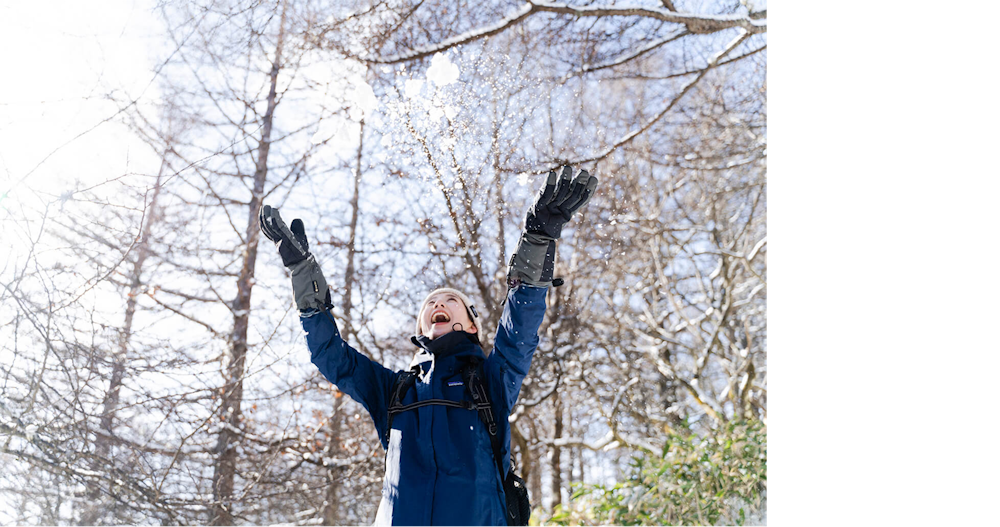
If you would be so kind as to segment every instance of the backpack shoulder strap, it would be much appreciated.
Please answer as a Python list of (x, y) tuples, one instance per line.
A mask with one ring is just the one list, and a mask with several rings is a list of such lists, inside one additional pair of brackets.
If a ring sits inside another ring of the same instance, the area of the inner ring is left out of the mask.
[(388, 406), (388, 416), (386, 430), (386, 438), (388, 439), (392, 426), (394, 416), (402, 411), (403, 406), (401, 402), (409, 388), (415, 384), (416, 377), (420, 366), (416, 366), (409, 370), (401, 372), (392, 386), (390, 392), (390, 398)]
[(488, 430), (493, 451), (495, 462), (502, 482), (506, 476), (502, 466), (502, 456), (501, 439), (498, 433), (499, 428), (496, 421), (496, 414), (483, 381), (484, 375), (481, 363), (470, 363), (463, 372), (463, 380), (478, 410), (479, 417)]
[(410, 387), (414, 385), (417, 377), (419, 366), (401, 373), (391, 388), (386, 431), (386, 440), (391, 432), (393, 419), (398, 413), (429, 405), (441, 405), (477, 411), (489, 434), (495, 462), (502, 481), (506, 478), (502, 465), (502, 451), (495, 411), (483, 381), (484, 375), (481, 361), (471, 361), (464, 368), (462, 372), (463, 381), (472, 400), (464, 404), (459, 402), (439, 399), (432, 399), (403, 405), (402, 401)]
[(445, 399), (429, 399), (402, 405), (402, 401), (410, 387), (414, 386), (419, 372), (419, 365), (412, 369), (401, 373), (391, 388), (390, 399), (387, 410), (388, 414), (386, 432), (388, 436), (394, 418), (397, 414), (426, 406), (435, 405), (445, 406), (476, 411), (481, 410), (481, 406), (488, 405), (488, 401), (482, 405), (471, 401), (453, 401)]

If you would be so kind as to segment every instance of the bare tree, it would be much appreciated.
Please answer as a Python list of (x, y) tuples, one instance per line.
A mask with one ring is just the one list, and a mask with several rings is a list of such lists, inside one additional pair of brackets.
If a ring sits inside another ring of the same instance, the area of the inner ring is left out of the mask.
[(0, 481), (20, 523), (366, 523), (372, 520), (381, 484), (384, 452), (361, 408), (327, 383), (309, 363), (282, 267), (268, 248), (257, 266), (259, 208), (264, 202), (305, 219), (312, 248), (333, 288), (334, 316), (350, 344), (388, 367), (405, 368), (413, 350), (408, 341), (417, 302), (429, 290), (445, 283), (470, 292), (484, 316), (483, 334), (491, 337), (501, 310), (506, 264), (541, 174), (564, 163), (587, 169), (602, 179), (597, 195), (560, 240), (556, 271), (567, 283), (550, 291), (541, 343), (511, 419), (513, 454), (543, 521), (570, 506), (571, 485), (623, 477), (633, 453), (661, 452), (668, 433), (703, 433), (733, 421), (766, 418), (766, 13), (735, 2), (688, 4), (681, 2), (503, 2), (486, 5), (450, 0), (333, 2), (284, 0), (261, 4), (235, 1), (160, 5), (170, 40), (157, 85), (179, 126), (127, 97), (120, 113), (164, 160), (159, 174), (113, 174), (100, 186), (38, 196), (27, 212), (5, 207), (10, 232), (27, 250), (0, 270), (0, 333), (3, 337), (0, 442), (11, 468)]

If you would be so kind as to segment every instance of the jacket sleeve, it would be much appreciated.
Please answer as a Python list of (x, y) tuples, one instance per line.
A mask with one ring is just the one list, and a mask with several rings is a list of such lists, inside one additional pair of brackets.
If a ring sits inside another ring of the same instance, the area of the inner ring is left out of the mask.
[(389, 391), (399, 374), (370, 359), (347, 344), (341, 336), (332, 315), (327, 311), (318, 311), (313, 313), (301, 315), (301, 322), (305, 331), (312, 361), (323, 375), (340, 390), (362, 405), (370, 414), (380, 438), (386, 438), (387, 410), (389, 399)]
[(538, 331), (546, 309), (545, 300), (548, 288), (530, 286), (522, 283), (517, 287), (509, 290), (494, 341), (494, 349), (487, 361), (487, 370), (492, 377), (500, 379), (501, 394), (507, 411), (513, 408), (519, 394), (523, 380), (528, 371), (536, 348), (539, 342)]

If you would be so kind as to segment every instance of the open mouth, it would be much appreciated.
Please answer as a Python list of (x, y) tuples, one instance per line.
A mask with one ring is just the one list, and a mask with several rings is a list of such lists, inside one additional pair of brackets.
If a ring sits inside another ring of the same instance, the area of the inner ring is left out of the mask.
[(431, 321), (432, 325), (442, 324), (450, 322), (450, 318), (448, 314), (444, 310), (440, 310), (432, 313), (431, 317)]

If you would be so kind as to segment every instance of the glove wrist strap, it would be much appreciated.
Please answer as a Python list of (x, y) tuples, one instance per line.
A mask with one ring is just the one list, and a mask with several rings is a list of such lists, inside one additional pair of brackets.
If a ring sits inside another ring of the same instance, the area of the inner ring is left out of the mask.
[(508, 275), (508, 283), (513, 279), (518, 280), (523, 283), (537, 287), (548, 287), (552, 285), (556, 247), (555, 240), (546, 236), (525, 232), (522, 236), (515, 251), (510, 260)]
[(314, 256), (310, 254), (307, 258), (289, 267), (291, 274), (292, 287), (297, 308), (301, 311), (312, 309), (322, 310), (326, 308), (327, 300), (329, 295), (327, 282)]

